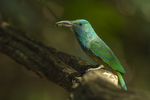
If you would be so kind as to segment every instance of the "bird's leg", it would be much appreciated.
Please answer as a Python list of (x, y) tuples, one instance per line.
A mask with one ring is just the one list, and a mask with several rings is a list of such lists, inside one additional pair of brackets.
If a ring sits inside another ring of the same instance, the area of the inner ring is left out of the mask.
[(103, 66), (105, 65), (100, 65), (99, 67), (95, 68), (91, 68), (87, 70), (86, 71), (86, 72), (98, 70), (105, 67)]

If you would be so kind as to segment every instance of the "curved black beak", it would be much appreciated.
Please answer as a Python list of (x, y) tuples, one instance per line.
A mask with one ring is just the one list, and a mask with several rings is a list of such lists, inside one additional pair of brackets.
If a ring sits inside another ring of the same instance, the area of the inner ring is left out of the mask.
[(58, 21), (60, 22), (56, 22), (55, 25), (60, 27), (63, 26), (71, 28), (72, 28), (76, 25), (71, 21)]

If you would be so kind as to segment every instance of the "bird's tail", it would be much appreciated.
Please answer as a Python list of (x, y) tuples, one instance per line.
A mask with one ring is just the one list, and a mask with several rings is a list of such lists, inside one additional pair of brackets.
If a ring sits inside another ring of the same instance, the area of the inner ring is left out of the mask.
[(119, 78), (119, 82), (121, 86), (124, 90), (127, 90), (127, 88), (123, 78), (120, 72), (117, 72), (118, 78)]

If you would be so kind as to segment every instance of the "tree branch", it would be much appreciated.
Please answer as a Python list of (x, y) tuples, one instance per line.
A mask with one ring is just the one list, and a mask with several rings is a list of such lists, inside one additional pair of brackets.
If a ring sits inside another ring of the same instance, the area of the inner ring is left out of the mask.
[[(110, 84), (109, 80), (105, 80), (107, 79), (107, 76), (104, 76), (105, 70), (101, 69), (101, 70), (89, 72), (89, 73), (83, 75), (82, 80), (82, 81), (79, 85), (73, 92), (70, 96), (70, 99), (68, 100), (150, 100), (150, 98), (146, 93), (131, 91), (128, 90), (128, 91), (123, 90), (118, 88), (119, 87), (114, 86), (114, 84)], [(111, 79), (110, 77), (109, 79)]]
[(16, 29), (10, 26), (3, 22), (4, 23), (0, 23), (0, 52), (1, 52), (7, 55), (13, 59), (20, 64), (29, 69), (33, 71), (42, 77), (44, 77), (61, 86), (67, 90), (70, 91), (72, 91), (72, 84), (73, 86), (72, 80), (76, 78), (75, 77), (79, 76), (81, 77), (85, 70), (93, 66), (86, 62), (80, 58), (70, 55), (61, 52), (55, 51), (57, 50), (40, 42), (27, 35), (26, 33)]
[[(4, 22), (0, 22), (0, 52), (1, 52), (7, 55), (23, 66), (30, 70), (34, 71), (36, 73), (40, 76), (46, 78), (51, 81), (61, 86), (65, 89), (69, 91), (73, 91), (73, 93), (70, 97), (70, 100), (98, 100), (102, 99), (103, 100), (107, 100), (115, 98), (114, 100), (119, 100), (123, 99), (120, 97), (128, 98), (128, 100), (144, 100), (140, 98), (144, 98), (146, 100), (148, 98), (146, 94), (140, 94), (136, 92), (126, 91), (119, 89), (116, 84), (115, 86), (116, 80), (118, 81), (113, 74), (105, 70), (93, 71), (86, 73), (88, 74), (84, 74), (86, 69), (93, 68), (97, 67), (93, 65), (92, 65), (78, 57), (73, 56), (65, 53), (56, 51), (56, 49), (46, 45), (31, 37), (26, 33), (14, 28), (10, 26), (6, 23)], [(106, 75), (106, 73), (110, 73)], [(82, 78), (83, 73), (84, 75)], [(131, 98), (128, 97), (130, 96)]]

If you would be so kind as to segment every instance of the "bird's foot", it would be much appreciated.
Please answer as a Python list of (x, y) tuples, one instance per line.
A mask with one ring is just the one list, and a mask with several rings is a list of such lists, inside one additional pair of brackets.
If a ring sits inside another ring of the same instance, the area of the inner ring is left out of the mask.
[(88, 72), (90, 71), (101, 70), (99, 69), (104, 68), (104, 65), (100, 65), (99, 67), (95, 68), (91, 68), (85, 71)]

